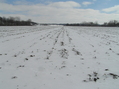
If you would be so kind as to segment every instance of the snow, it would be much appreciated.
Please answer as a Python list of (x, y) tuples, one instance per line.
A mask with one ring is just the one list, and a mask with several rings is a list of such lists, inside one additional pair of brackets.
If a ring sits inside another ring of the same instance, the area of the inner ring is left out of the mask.
[(119, 29), (115, 27), (77, 27), (55, 26), (18, 26), (14, 27), (11, 26), (7, 27), (0, 27), (0, 89), (118, 89), (119, 87), (119, 69), (118, 71), (119, 65)]

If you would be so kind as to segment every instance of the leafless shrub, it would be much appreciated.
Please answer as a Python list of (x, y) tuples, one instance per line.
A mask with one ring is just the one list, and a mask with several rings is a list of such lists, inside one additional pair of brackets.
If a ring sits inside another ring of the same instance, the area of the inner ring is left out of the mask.
[(69, 74), (66, 74), (66, 76), (69, 76)]
[(67, 60), (68, 56), (68, 51), (65, 49), (60, 49), (62, 50), (58, 50), (60, 51), (60, 55), (62, 58), (66, 58)]
[(35, 55), (30, 55), (30, 57), (35, 57)]
[(116, 54), (119, 55), (119, 53)]
[(61, 46), (64, 46), (64, 42), (61, 42)]
[(79, 58), (82, 60), (84, 60), (84, 58)]
[(74, 51), (76, 55), (78, 55), (82, 56), (82, 54), (74, 48), (71, 50)]
[(109, 69), (105, 69), (105, 71), (109, 71)]
[(87, 80), (83, 80), (83, 82), (87, 82)]
[(46, 59), (49, 59), (49, 56), (47, 56)]
[(13, 76), (12, 79), (16, 79), (17, 77), (18, 76)]
[(25, 58), (25, 60), (28, 60), (28, 58)]
[(67, 66), (63, 66), (60, 68), (65, 68)]
[(17, 57), (16, 53), (14, 56), (15, 57)]
[(48, 51), (47, 54), (50, 55), (51, 55), (53, 51)]
[(24, 65), (20, 65), (17, 67), (26, 67)]
[(114, 78), (112, 79), (117, 79), (119, 76), (119, 75), (117, 75), (113, 73), (109, 73), (109, 75), (110, 75)]
[(96, 82), (99, 78), (100, 79), (97, 72), (93, 72), (92, 74), (88, 74), (88, 79), (83, 82), (88, 82), (92, 81)]
[[(112, 73), (105, 74), (107, 73), (103, 74), (103, 76), (98, 76), (100, 75), (96, 72), (92, 72), (94, 73), (88, 74), (88, 76), (87, 80), (83, 81), (86, 82), (84, 81), (88, 82), (93, 81), (95, 82), (101, 78), (105, 78), (102, 80), (106, 80), (104, 79), (111, 77), (114, 79), (118, 79), (119, 77), (119, 75)], [(108, 70), (107, 68), (106, 70)]]
[(93, 57), (95, 59), (98, 57), (95, 57), (97, 56)]

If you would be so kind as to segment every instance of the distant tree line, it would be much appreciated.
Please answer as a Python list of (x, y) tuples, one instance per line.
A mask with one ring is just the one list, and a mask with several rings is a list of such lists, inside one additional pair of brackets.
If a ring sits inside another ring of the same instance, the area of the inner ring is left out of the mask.
[(11, 17), (11, 16), (7, 18), (5, 17), (0, 17), (0, 26), (29, 26), (36, 25), (38, 24), (34, 22), (33, 23), (31, 19), (25, 20), (27, 21), (21, 20), (20, 21), (20, 17)]
[(114, 27), (119, 27), (119, 22), (116, 20), (112, 20), (108, 22), (104, 22), (103, 26), (107, 26)]
[(68, 26), (97, 26), (110, 27), (119, 27), (119, 22), (116, 20), (112, 20), (108, 22), (104, 22), (103, 24), (98, 24), (98, 22), (88, 22), (76, 23), (70, 24), (68, 23), (63, 25)]

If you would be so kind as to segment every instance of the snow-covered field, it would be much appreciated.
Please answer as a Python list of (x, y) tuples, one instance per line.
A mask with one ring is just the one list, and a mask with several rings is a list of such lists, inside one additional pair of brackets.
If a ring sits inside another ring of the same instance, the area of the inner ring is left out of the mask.
[(119, 89), (119, 28), (97, 27), (75, 27), (55, 26), (34, 26), (30, 27), (0, 27), (0, 89)]

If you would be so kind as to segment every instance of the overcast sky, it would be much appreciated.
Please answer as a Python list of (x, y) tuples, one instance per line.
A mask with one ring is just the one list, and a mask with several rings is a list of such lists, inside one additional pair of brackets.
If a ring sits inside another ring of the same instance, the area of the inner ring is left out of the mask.
[(111, 20), (118, 20), (119, 22), (119, 0), (72, 0), (74, 1), (62, 0), (63, 1), (59, 0), (0, 0), (0, 16), (6, 16), (4, 17), (15, 16), (19, 16), (22, 20), (26, 20), (30, 18), (33, 21), (40, 23), (79, 23), (85, 21), (90, 22), (88, 21), (93, 21), (93, 22), (97, 21), (99, 23), (107, 22)]

